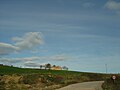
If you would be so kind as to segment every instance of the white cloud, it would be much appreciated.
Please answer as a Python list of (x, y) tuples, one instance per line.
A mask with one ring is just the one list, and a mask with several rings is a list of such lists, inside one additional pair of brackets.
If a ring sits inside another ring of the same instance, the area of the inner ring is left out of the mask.
[(30, 32), (26, 33), (23, 37), (13, 37), (12, 40), (15, 41), (15, 44), (4, 43), (0, 42), (0, 55), (4, 55), (16, 52), (23, 50), (31, 50), (36, 47), (44, 43), (42, 37), (41, 33), (39, 32)]
[(29, 57), (21, 58), (21, 60), (27, 61), (31, 61), (40, 60), (43, 58), (36, 56), (32, 57)]
[(17, 47), (13, 45), (5, 43), (0, 43), (0, 55), (3, 55), (16, 52), (18, 49), (19, 51), (19, 47)]
[(16, 37), (12, 38), (13, 42), (14, 40), (16, 44), (15, 45), (20, 48), (20, 50), (32, 49), (33, 48), (42, 44), (43, 44), (43, 41), (42, 36), (40, 32), (30, 32), (26, 33), (23, 37)]
[[(61, 55), (52, 55), (52, 56), (33, 56), (33, 57), (22, 57), (22, 58), (8, 58), (6, 57), (6, 58), (3, 58), (2, 57), (0, 58), (0, 62), (2, 62), (2, 63), (8, 63), (9, 64), (9, 63), (17, 63), (17, 62), (23, 62), (23, 63), (26, 62), (27, 64), (24, 65), (30, 65), (34, 63), (31, 63), (31, 62), (36, 62), (36, 61), (42, 62), (45, 61), (46, 63), (48, 61), (50, 62), (50, 61), (66, 61), (66, 60), (70, 60), (74, 58), (72, 56), (64, 55), (64, 54), (61, 54)], [(30, 62), (30, 64), (27, 63)], [(34, 65), (36, 65), (34, 64)]]
[(59, 54), (61, 55), (57, 55), (47, 56), (37, 56), (31, 57), (21, 58), (21, 60), (28, 61), (42, 60), (53, 61), (53, 60), (56, 61), (60, 61), (71, 60), (72, 57), (68, 56), (69, 55)]
[(62, 54), (60, 55), (56, 55), (48, 57), (49, 60), (54, 60), (61, 61), (68, 60), (70, 58), (67, 56)]
[(48, 50), (40, 50), (36, 49), (38, 50), (31, 50), (31, 53), (35, 53), (33, 54), (43, 52), (48, 52)]
[(20, 65), (22, 66), (36, 68), (40, 66), (40, 65), (44, 65), (48, 63), (51, 63), (51, 61), (62, 61), (71, 60), (71, 58), (73, 59), (74, 58), (70, 57), (66, 55), (60, 54), (62, 55), (58, 55), (46, 56), (40, 56), (42, 57), (38, 56), (29, 57), (15, 58), (6, 58), (8, 57), (4, 58), (0, 58), (0, 63), (6, 64), (9, 65), (9, 64), (12, 65), (10, 64), (15, 65), (13, 64), (18, 65), (19, 65), (20, 61), (22, 63)]
[(25, 62), (24, 66), (31, 67), (39, 67), (41, 65), (38, 63), (32, 62), (28, 61), (30, 62)]
[(110, 0), (111, 1), (108, 1), (105, 5), (105, 7), (111, 10), (120, 10), (120, 2), (118, 2)]
[(0, 62), (9, 64), (12, 63), (17, 63), (21, 61), (20, 58), (5, 58), (1, 57), (0, 60)]

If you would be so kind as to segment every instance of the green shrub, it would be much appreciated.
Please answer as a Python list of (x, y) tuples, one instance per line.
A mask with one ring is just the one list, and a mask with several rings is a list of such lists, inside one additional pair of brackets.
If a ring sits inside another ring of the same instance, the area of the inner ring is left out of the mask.
[(46, 79), (51, 82), (54, 82), (54, 77), (50, 76), (47, 76)]
[(64, 78), (61, 76), (55, 76), (54, 79), (55, 84), (56, 83), (63, 84), (64, 82)]
[(0, 78), (0, 90), (5, 90), (5, 82), (3, 80), (2, 82)]
[(106, 79), (106, 80), (103, 84), (102, 86), (104, 90), (120, 90), (120, 76), (116, 76), (118, 77), (116, 79), (114, 83), (113, 80), (110, 78)]
[(34, 74), (30, 74), (32, 75), (27, 75), (23, 76), (22, 80), (21, 81), (25, 84), (36, 84), (39, 80), (39, 76)]

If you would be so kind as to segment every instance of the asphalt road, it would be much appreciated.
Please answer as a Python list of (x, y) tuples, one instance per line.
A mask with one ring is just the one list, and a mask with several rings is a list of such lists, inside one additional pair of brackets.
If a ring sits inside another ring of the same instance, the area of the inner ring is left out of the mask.
[(58, 90), (103, 90), (101, 86), (104, 81), (94, 81), (90, 82), (87, 82), (75, 84), (70, 85), (59, 89), (55, 89)]

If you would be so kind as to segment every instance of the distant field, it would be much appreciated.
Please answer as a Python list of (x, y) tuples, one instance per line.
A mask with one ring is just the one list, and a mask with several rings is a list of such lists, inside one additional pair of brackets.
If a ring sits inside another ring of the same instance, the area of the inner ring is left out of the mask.
[[(102, 80), (106, 77), (103, 76), (106, 76), (106, 74), (96, 73), (80, 72), (72, 71), (58, 70), (47, 70), (41, 69), (43, 70), (39, 69), (35, 69), (27, 68), (22, 68), (7, 66), (0, 66), (0, 75), (5, 75), (20, 74), (46, 74), (59, 75), (66, 76), (64, 75), (73, 76), (78, 76), (76, 75), (81, 76), (88, 76), (92, 79), (97, 80)], [(108, 77), (109, 75), (110, 74), (107, 75)]]
[(41, 69), (43, 70), (39, 69), (35, 69), (27, 68), (22, 68), (7, 66), (0, 66), (0, 75), (5, 75), (20, 74), (46, 74), (59, 75), (66, 76), (64, 75), (71, 76), (88, 76), (92, 79), (97, 80), (102, 80), (100, 79), (104, 80), (103, 79), (106, 74), (97, 73), (93, 73), (81, 72), (72, 71), (58, 70), (47, 70)]
[(69, 75), (74, 74), (75, 75), (76, 74), (80, 74), (80, 72), (71, 71), (59, 70), (60, 71), (54, 70), (47, 70), (41, 69), (43, 70), (39, 69), (35, 69), (27, 68), (22, 68), (7, 66), (0, 66), (0, 75), (4, 75), (17, 74), (49, 74), (60, 75), (69, 74), (67, 75), (71, 74)]

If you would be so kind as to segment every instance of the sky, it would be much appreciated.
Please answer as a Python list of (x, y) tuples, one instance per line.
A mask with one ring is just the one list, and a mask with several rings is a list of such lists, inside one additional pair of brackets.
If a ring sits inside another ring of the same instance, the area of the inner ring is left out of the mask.
[(19, 67), (39, 68), (39, 66), (48, 63), (53, 64), (51, 65), (67, 66), (70, 70), (75, 71), (90, 72), (94, 72), (105, 73), (106, 69), (105, 65), (107, 65), (107, 73), (120, 73), (120, 0), (0, 0), (0, 63), (7, 65), (13, 65)]

